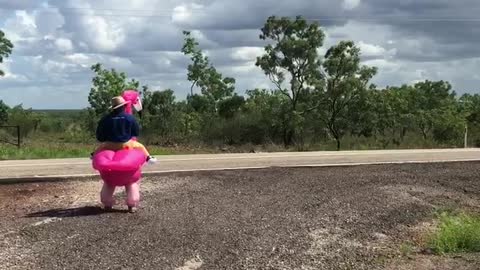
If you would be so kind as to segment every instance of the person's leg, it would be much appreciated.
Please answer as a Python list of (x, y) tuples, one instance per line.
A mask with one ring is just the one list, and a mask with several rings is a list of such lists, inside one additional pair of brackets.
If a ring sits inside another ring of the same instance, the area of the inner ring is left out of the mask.
[(138, 182), (135, 183), (125, 186), (127, 197), (126, 203), (128, 207), (130, 212), (134, 212), (135, 208), (136, 207), (137, 207), (140, 200), (140, 187)]
[(115, 187), (109, 185), (104, 182), (103, 185), (101, 192), (101, 201), (105, 208), (106, 209), (111, 209), (115, 203), (114, 197), (113, 196), (115, 191)]

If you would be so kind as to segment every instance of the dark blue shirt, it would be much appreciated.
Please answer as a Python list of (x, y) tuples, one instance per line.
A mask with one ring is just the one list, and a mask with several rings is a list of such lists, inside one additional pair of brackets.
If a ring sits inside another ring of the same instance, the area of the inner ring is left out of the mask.
[(112, 142), (126, 142), (130, 140), (133, 136), (137, 137), (139, 134), (139, 126), (136, 120), (132, 115), (122, 112), (118, 114), (109, 114), (103, 117), (100, 121), (97, 128), (96, 133), (97, 140), (101, 142), (109, 141)]

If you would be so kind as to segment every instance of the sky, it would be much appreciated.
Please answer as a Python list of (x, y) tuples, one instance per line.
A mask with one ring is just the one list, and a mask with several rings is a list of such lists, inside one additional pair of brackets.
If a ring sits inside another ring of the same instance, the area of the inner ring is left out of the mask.
[(380, 87), (393, 86), (425, 80), (448, 80), (458, 94), (480, 92), (480, 16), (480, 0), (241, 0), (103, 0), (0, 0), (0, 28), (15, 46), (12, 54), (0, 67), (7, 74), (0, 78), (0, 99), (11, 106), (23, 104), (24, 108), (45, 109), (78, 109), (87, 107), (93, 73), (89, 68), (98, 61), (108, 69), (113, 68), (125, 72), (153, 90), (171, 88), (179, 99), (183, 99), (191, 88), (186, 76), (189, 59), (180, 52), (183, 42), (182, 30), (190, 30), (214, 66), (225, 76), (236, 78), (236, 91), (243, 95), (247, 89), (270, 87), (268, 79), (259, 68), (254, 65), (256, 57), (262, 54), (265, 42), (259, 39), (260, 29), (270, 15), (295, 17), (301, 15), (311, 22), (318, 22), (326, 34), (322, 53), (341, 40), (353, 40), (361, 49), (363, 64), (378, 67), (378, 73), (371, 81)]

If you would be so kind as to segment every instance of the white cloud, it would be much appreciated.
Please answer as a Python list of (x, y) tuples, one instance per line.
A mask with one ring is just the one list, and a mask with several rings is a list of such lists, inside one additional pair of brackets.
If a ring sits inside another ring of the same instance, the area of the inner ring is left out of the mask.
[(263, 47), (238, 47), (240, 48), (235, 48), (232, 53), (231, 56), (234, 60), (238, 60), (242, 61), (253, 62), (256, 60), (256, 57), (261, 56), (265, 51)]
[(78, 64), (82, 64), (89, 63), (91, 59), (88, 55), (80, 53), (73, 53), (75, 54), (66, 55), (65, 58), (66, 59), (74, 63)]
[(60, 38), (55, 40), (55, 44), (57, 47), (59, 51), (63, 52), (67, 52), (72, 50), (73, 49), (73, 45), (71, 41), (71, 40), (64, 38)]
[(386, 52), (385, 48), (382, 47), (378, 45), (371, 44), (363, 42), (364, 41), (359, 41), (358, 43), (358, 47), (359, 47), (363, 56), (372, 57), (382, 57), (384, 56)]
[(35, 24), (37, 27), (38, 32), (44, 34), (44, 35), (51, 34), (55, 33), (58, 29), (62, 27), (65, 21), (64, 17), (57, 8), (48, 8), (46, 7), (34, 12), (35, 20)]
[(27, 77), (21, 74), (16, 74), (12, 72), (10, 66), (11, 68), (12, 61), (11, 59), (7, 59), (2, 63), (2, 67), (1, 65), (0, 68), (4, 73), (4, 76), (0, 77), (0, 82), (25, 82), (28, 80)]
[(194, 14), (195, 13), (202, 12), (202, 10), (203, 6), (195, 3), (190, 3), (188, 4), (182, 4), (175, 7), (174, 8), (172, 14), (172, 22), (180, 24), (187, 23), (191, 20)]
[(25, 40), (29, 39), (37, 34), (35, 21), (34, 16), (24, 11), (16, 11), (14, 16), (7, 18), (4, 23), (3, 27), (1, 27), (5, 33), (8, 38), (14, 43), (18, 41)]
[(361, 0), (344, 0), (343, 3), (343, 8), (349, 10), (350, 10), (354, 9), (360, 5)]
[(85, 31), (85, 35), (93, 48), (103, 52), (113, 51), (122, 43), (126, 41), (126, 35), (122, 27), (114, 23), (108, 23), (105, 18), (94, 16), (86, 17), (79, 21)]

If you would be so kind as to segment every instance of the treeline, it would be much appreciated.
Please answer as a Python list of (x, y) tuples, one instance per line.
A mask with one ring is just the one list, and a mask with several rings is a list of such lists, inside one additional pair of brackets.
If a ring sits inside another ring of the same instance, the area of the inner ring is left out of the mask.
[[(187, 78), (191, 83), (190, 93), (185, 100), (177, 100), (172, 89), (154, 91), (134, 79), (129, 79), (125, 73), (112, 69), (106, 69), (99, 63), (91, 67), (94, 75), (88, 100), (91, 106), (78, 114), (69, 116), (68, 120), (55, 122), (52, 118), (42, 117), (35, 127), (43, 132), (62, 133), (65, 140), (91, 140), (98, 120), (108, 109), (110, 98), (129, 88), (141, 89), (144, 109), (141, 115), (142, 139), (148, 144), (156, 144), (164, 146), (197, 144), (212, 145), (280, 145), (301, 150), (313, 149), (330, 145), (337, 149), (369, 148), (430, 147), (436, 146), (463, 147), (465, 133), (468, 127), (470, 147), (479, 145), (480, 96), (466, 94), (459, 97), (447, 81), (424, 81), (409, 85), (380, 89), (370, 82), (377, 72), (377, 68), (361, 65), (361, 50), (351, 41), (342, 41), (328, 49), (323, 57), (318, 52), (323, 45), (324, 33), (317, 23), (309, 23), (301, 17), (293, 19), (269, 17), (261, 31), (260, 38), (269, 42), (265, 49), (265, 54), (257, 58), (255, 65), (276, 85), (274, 89), (248, 89), (243, 96), (235, 89), (235, 79), (223, 76), (213, 65), (199, 47), (198, 43), (189, 32), (184, 32), (185, 40), (181, 51), (190, 58)], [(0, 110), (0, 120), (12, 122), (9, 113), (19, 108)]]

